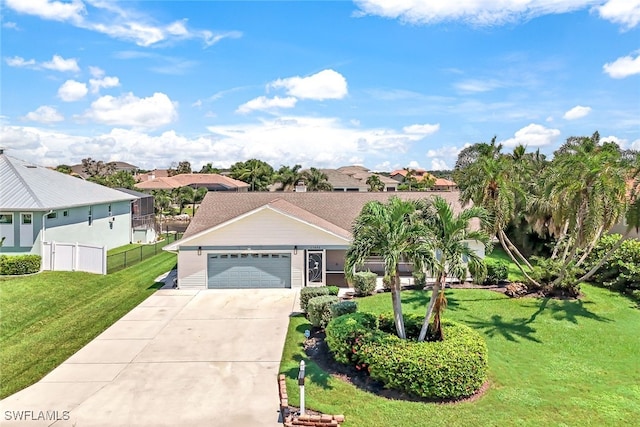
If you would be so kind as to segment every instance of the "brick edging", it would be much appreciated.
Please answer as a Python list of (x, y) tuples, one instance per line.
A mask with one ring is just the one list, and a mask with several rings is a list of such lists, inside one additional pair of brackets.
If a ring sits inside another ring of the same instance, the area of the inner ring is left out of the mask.
[(286, 378), (284, 374), (279, 374), (278, 380), (280, 407), (280, 412), (282, 416), (282, 422), (285, 427), (303, 426), (314, 427), (340, 427), (341, 423), (343, 423), (345, 419), (344, 415), (331, 415), (327, 414), (313, 415), (307, 414), (303, 415), (291, 414), (289, 407), (288, 396), (286, 388)]

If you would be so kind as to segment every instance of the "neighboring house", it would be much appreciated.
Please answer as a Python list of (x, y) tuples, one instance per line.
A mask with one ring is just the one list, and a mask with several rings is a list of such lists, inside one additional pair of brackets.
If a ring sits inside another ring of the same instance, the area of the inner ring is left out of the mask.
[(131, 203), (131, 222), (132, 234), (131, 241), (138, 243), (151, 243), (156, 241), (157, 235), (154, 206), (154, 198), (152, 195), (136, 191), (122, 188), (117, 189), (135, 198)]
[(136, 198), (122, 192), (10, 157), (0, 149), (0, 238), (5, 238), (0, 253), (7, 254), (42, 254), (42, 242), (60, 242), (86, 244), (104, 247), (108, 249), (131, 243), (131, 201)]
[(135, 186), (138, 189), (146, 191), (153, 190), (168, 190), (188, 186), (194, 188), (207, 188), (208, 191), (220, 191), (243, 192), (247, 192), (249, 188), (249, 184), (235, 179), (218, 174), (181, 174), (168, 177), (160, 177), (137, 183)]
[(435, 181), (434, 185), (432, 189), (434, 191), (454, 191), (458, 189), (457, 185), (455, 182), (442, 178), (436, 178)]
[[(625, 235), (628, 231), (629, 228), (626, 220), (626, 216), (623, 216), (619, 223), (612, 227), (609, 233), (612, 234), (616, 234)], [(637, 182), (631, 179), (627, 181), (627, 196), (628, 200), (631, 200), (634, 189), (634, 184)], [(640, 230), (632, 229), (629, 233), (628, 238), (640, 239)], [(636, 194), (640, 194), (640, 187), (635, 188)]]
[(147, 173), (140, 173), (136, 175), (136, 180), (139, 182), (143, 182), (151, 180), (158, 178), (164, 178), (169, 177), (169, 170), (165, 169), (156, 169)]
[[(178, 286), (183, 289), (284, 287), (295, 288), (327, 284), (345, 286), (344, 263), (346, 251), (350, 245), (352, 224), (364, 205), (371, 200), (386, 202), (391, 195), (381, 192), (356, 192), (347, 194), (332, 192), (281, 193), (256, 192), (244, 194), (224, 193), (208, 193), (181, 240), (166, 246), (165, 250), (178, 251)], [(444, 192), (439, 194), (449, 201), (457, 212), (462, 211), (457, 192)], [(398, 192), (397, 196), (403, 199), (417, 199), (429, 197), (434, 193)], [(484, 247), (475, 241), (468, 243), (484, 257)], [(370, 267), (375, 268), (373, 259)]]
[[(373, 173), (367, 168), (360, 166), (346, 166), (336, 169), (318, 169), (327, 176), (327, 180), (332, 187), (334, 192), (365, 192), (369, 191), (369, 186), (366, 181), (371, 175), (377, 175), (379, 179), (385, 186), (383, 191), (397, 191), (398, 182), (397, 181), (383, 175)], [(281, 187), (278, 185), (272, 186), (271, 191), (276, 191)], [(299, 186), (293, 191), (299, 191)]]
[[(424, 179), (430, 179), (434, 177), (427, 171), (423, 169), (417, 169), (409, 169), (411, 170), (416, 181), (420, 181)], [(405, 168), (400, 170), (395, 170), (390, 173), (390, 177), (400, 183), (404, 182), (408, 172)]]

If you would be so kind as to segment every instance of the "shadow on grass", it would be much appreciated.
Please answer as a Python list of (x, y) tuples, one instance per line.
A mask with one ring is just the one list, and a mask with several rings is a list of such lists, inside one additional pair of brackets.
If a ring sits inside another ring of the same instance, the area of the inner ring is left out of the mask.
[(522, 339), (538, 343), (543, 343), (539, 339), (534, 336), (537, 330), (529, 326), (530, 319), (522, 319), (504, 320), (501, 315), (493, 314), (489, 320), (474, 318), (465, 319), (465, 323), (474, 328), (481, 330), (489, 337), (501, 336), (507, 340), (513, 342), (517, 342)]
[[(410, 305), (414, 309), (426, 309), (429, 303), (431, 296), (431, 290), (423, 291), (415, 291), (409, 296), (402, 295), (402, 299), (403, 305)], [(454, 296), (452, 292), (445, 291), (445, 295), (447, 300), (447, 310), (460, 311), (468, 311), (468, 309), (460, 306), (460, 299)]]
[(527, 323), (534, 322), (538, 315), (547, 310), (555, 320), (565, 320), (578, 325), (578, 318), (590, 319), (601, 322), (611, 322), (611, 319), (601, 316), (589, 310), (587, 306), (595, 304), (593, 302), (578, 300), (556, 300), (549, 298), (542, 298), (531, 306), (538, 308), (527, 321)]
[[(306, 372), (306, 380), (325, 389), (329, 390), (333, 388), (329, 384), (330, 375), (318, 367), (316, 363), (312, 361), (309, 357), (304, 357), (300, 354), (294, 354), (292, 359), (299, 365), (283, 372), (288, 377), (294, 379), (298, 379), (299, 367), (300, 361), (305, 360)], [(310, 323), (306, 322), (301, 324), (296, 327), (296, 331), (302, 335), (308, 330), (311, 330), (312, 327)], [(297, 344), (297, 345), (301, 353), (305, 353), (304, 346), (304, 339)], [(290, 317), (295, 317), (304, 318), (304, 314), (297, 314)]]
[(154, 289), (152, 290), (157, 290), (163, 287), (166, 284), (163, 282), (155, 282), (147, 288), (149, 290)]

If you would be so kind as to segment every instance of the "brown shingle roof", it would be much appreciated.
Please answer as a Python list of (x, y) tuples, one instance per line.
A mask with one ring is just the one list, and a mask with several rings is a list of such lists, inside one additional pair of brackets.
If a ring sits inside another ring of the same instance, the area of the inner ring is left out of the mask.
[(169, 177), (162, 177), (147, 181), (141, 182), (135, 185), (137, 188), (144, 189), (170, 189), (193, 185), (199, 186), (220, 185), (230, 188), (245, 188), (250, 186), (247, 183), (217, 174), (182, 174)]
[(368, 201), (375, 200), (385, 202), (391, 197), (395, 196), (405, 200), (413, 200), (432, 197), (439, 194), (452, 205), (455, 213), (462, 210), (459, 200), (459, 194), (456, 190), (451, 192), (397, 192), (392, 194), (385, 192), (332, 192), (280, 193), (276, 194), (268, 192), (238, 193), (216, 192), (209, 192), (206, 196), (182, 238), (186, 238), (221, 224), (266, 205), (272, 204), (273, 208), (285, 210), (290, 214), (331, 231), (337, 234), (350, 236), (353, 221), (359, 214), (362, 208)]

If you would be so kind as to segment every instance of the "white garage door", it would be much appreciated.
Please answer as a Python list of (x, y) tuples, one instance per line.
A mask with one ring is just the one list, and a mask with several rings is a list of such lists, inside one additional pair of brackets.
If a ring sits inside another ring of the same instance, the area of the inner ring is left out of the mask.
[(208, 288), (291, 288), (291, 256), (287, 253), (256, 253), (254, 254), (210, 254), (208, 260)]

